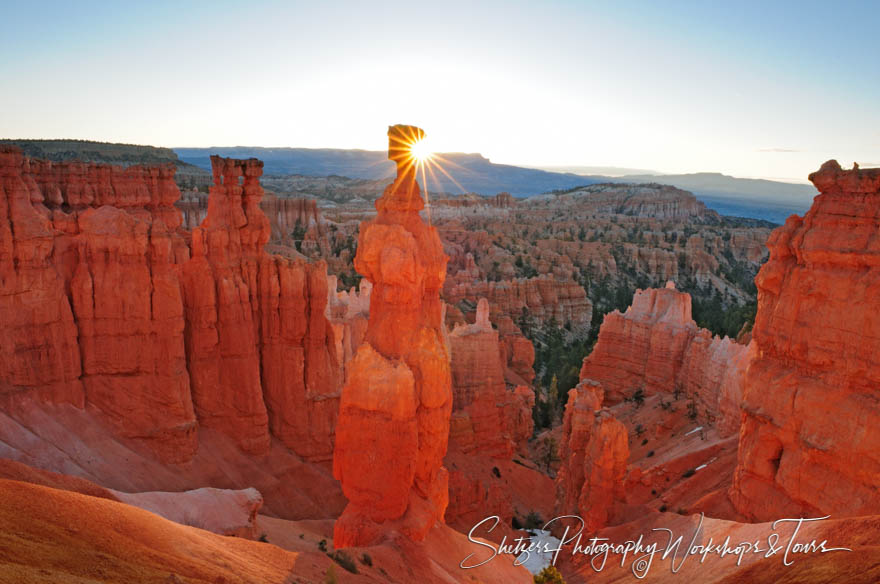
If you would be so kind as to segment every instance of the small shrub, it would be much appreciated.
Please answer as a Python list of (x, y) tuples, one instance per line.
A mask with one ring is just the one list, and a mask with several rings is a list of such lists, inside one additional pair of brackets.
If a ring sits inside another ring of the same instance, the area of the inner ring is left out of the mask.
[(653, 450), (650, 450), (646, 455), (647, 458), (653, 457), (655, 453)]
[(492, 469), (492, 473), (496, 478), (500, 478), (501, 476), (500, 469), (499, 471), (498, 467), (493, 467)]
[(639, 437), (644, 433), (644, 429), (642, 425), (643, 424), (638, 424), (635, 428), (635, 432), (638, 437)]
[(371, 566), (373, 565), (372, 559), (370, 555), (369, 555), (365, 553), (361, 556), (361, 561), (364, 565)]
[(268, 543), (268, 538), (266, 533), (263, 533), (259, 536), (258, 541), (266, 543)]
[(651, 492), (651, 494), (655, 496), (657, 495), (657, 491), (654, 489), (652, 489)]
[(326, 539), (322, 539), (318, 544), (318, 548), (323, 552), (327, 552), (327, 543)]
[(343, 568), (353, 574), (357, 574), (358, 570), (355, 561), (345, 552), (341, 550), (338, 550), (327, 554), (331, 558)]
[(631, 399), (639, 406), (643, 405), (645, 398), (644, 389), (640, 388), (635, 391)]
[(525, 529), (538, 529), (543, 526), (543, 522), (539, 514), (535, 511), (530, 511), (525, 520), (524, 525)]
[(677, 511), (678, 514), (682, 515), (686, 515), (688, 514), (686, 510), (683, 508), (679, 508)]
[(546, 567), (538, 574), (533, 577), (534, 584), (566, 584), (562, 576), (555, 566), (550, 565)]
[(659, 509), (660, 512), (665, 512), (667, 511), (667, 507), (664, 503), (664, 505), (661, 505)]
[(646, 438), (642, 440), (641, 445), (643, 446), (647, 444), (648, 443), (648, 439)]
[(523, 527), (521, 523), (517, 517), (513, 516), (511, 523), (513, 529), (518, 530), (523, 529)]
[(682, 478), (688, 478), (694, 475), (696, 471), (694, 470), (696, 469), (689, 469), (682, 474)]

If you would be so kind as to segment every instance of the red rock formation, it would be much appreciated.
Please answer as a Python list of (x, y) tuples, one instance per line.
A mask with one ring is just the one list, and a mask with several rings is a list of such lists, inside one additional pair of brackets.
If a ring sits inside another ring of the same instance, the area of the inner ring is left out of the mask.
[(560, 325), (571, 322), (572, 329), (585, 335), (589, 330), (592, 314), (592, 305), (583, 288), (575, 282), (546, 277), (494, 282), (481, 281), (461, 283), (444, 287), (444, 299), (451, 304), (456, 304), (467, 298), (474, 305), (481, 296), (487, 298), (490, 304), (493, 322), (506, 316), (518, 323), (526, 314), (537, 325), (547, 324), (552, 318)]
[(316, 199), (292, 198), (271, 196), (263, 200), (261, 207), (269, 218), (271, 226), (271, 242), (295, 248), (307, 257), (331, 257), (331, 251), (327, 223), (319, 212)]
[(458, 325), (449, 335), (452, 358), (453, 414), (451, 422), (450, 440), (461, 452), (474, 452), (498, 458), (510, 458), (518, 447), (532, 435), (531, 408), (534, 404), (534, 393), (527, 387), (510, 391), (505, 386), (505, 363), (502, 359), (498, 332), (493, 329), (489, 321), (489, 307), (486, 299), (480, 299), (477, 310), (477, 322), (472, 325)]
[(120, 168), (97, 164), (41, 162), (24, 159), (16, 149), (4, 147), (0, 155), (0, 309), (5, 325), (0, 333), (0, 395), (7, 411), (28, 400), (96, 407), (121, 435), (145, 443), (165, 462), (189, 461), (197, 448), (196, 423), (227, 433), (250, 453), (266, 453), (270, 430), (295, 452), (310, 459), (330, 459), (338, 399), (334, 342), (324, 313), (327, 300), (326, 266), (291, 261), (264, 253), (269, 224), (259, 207), (261, 162), (214, 159), (215, 182), (204, 222), (190, 236), (182, 228), (173, 166)]
[(172, 166), (119, 168), (96, 164), (43, 162), (24, 159), (16, 149), (5, 147), (0, 153), (0, 274), (0, 313), (7, 324), (0, 335), (0, 367), (5, 397), (74, 404), (81, 408), (86, 401), (102, 411), (122, 435), (144, 441), (165, 460), (187, 460), (195, 450), (195, 424), (183, 343), (183, 310), (176, 265), (189, 257), (182, 237), (175, 232), (181, 220), (173, 205), (177, 193)]
[(734, 434), (738, 430), (740, 417), (737, 405), (742, 394), (743, 380), (751, 355), (748, 347), (724, 338), (713, 337), (709, 331), (698, 328), (691, 318), (691, 297), (687, 294), (676, 291), (671, 281), (665, 289), (636, 290), (632, 305), (623, 313), (615, 311), (606, 315), (599, 332), (598, 341), (592, 352), (584, 361), (581, 371), (581, 379), (590, 379), (600, 382), (605, 392), (605, 404), (613, 405), (641, 390), (646, 397), (659, 392), (671, 393), (680, 391), (693, 400), (700, 418), (712, 422), (717, 420), (724, 436)]
[(880, 385), (880, 243), (880, 169), (843, 171), (836, 161), (829, 161), (809, 177), (820, 192), (804, 218), (793, 216), (769, 237), (770, 258), (757, 275), (758, 311), (752, 337), (758, 353), (746, 376), (738, 460), (731, 496), (738, 510), (754, 519), (775, 519), (782, 516), (817, 515), (865, 515), (880, 512), (880, 411), (877, 389)]
[(334, 472), (350, 502), (334, 527), (334, 543), (337, 548), (369, 544), (395, 528), (415, 540), (422, 540), (435, 523), (442, 520), (448, 501), (447, 472), (441, 463), (447, 447), (452, 400), (449, 355), (444, 339), (445, 329), (439, 292), (445, 276), (447, 258), (434, 228), (424, 224), (418, 213), (424, 207), (408, 145), (424, 135), (420, 129), (407, 126), (389, 127), (389, 158), (397, 163), (397, 178), (376, 202), (377, 218), (362, 225), (354, 267), (373, 284), (366, 340), (348, 366), (348, 377), (342, 393), (334, 454)]
[(186, 334), (193, 399), (200, 423), (234, 436), (244, 450), (254, 453), (266, 453), (269, 443), (269, 427), (291, 449), (317, 459), (329, 457), (335, 402), (314, 398), (334, 396), (336, 389), (324, 311), (327, 295), (324, 265), (307, 265), (268, 255), (262, 250), (269, 237), (269, 222), (259, 206), (263, 191), (259, 183), (263, 163), (256, 160), (241, 161), (211, 157), (215, 180), (205, 220), (193, 232), (193, 258), (183, 266), (183, 285), (188, 324)]
[(328, 276), (328, 290), (327, 317), (333, 329), (336, 346), (335, 352), (339, 360), (339, 379), (347, 380), (346, 367), (365, 338), (369, 314), (370, 298), (372, 290), (372, 286), (368, 280), (362, 280), (359, 285), (359, 290), (352, 289), (348, 291), (336, 292), (337, 284), (337, 276)]
[(583, 380), (578, 386), (570, 390), (564, 416), (562, 438), (559, 449), (562, 463), (556, 478), (557, 494), (556, 515), (579, 515), (585, 522), (584, 530), (591, 534), (607, 524), (615, 505), (624, 500), (624, 484), (629, 456), (628, 437), (626, 427), (606, 410), (601, 409), (602, 389), (598, 383), (590, 380)]

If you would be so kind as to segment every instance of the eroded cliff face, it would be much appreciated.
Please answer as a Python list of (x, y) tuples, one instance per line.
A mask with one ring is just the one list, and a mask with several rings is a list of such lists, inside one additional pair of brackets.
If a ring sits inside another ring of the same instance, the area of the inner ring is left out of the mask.
[(389, 157), (397, 162), (399, 175), (376, 202), (377, 218), (361, 225), (355, 267), (373, 286), (370, 298), (370, 314), (365, 340), (347, 367), (347, 378), (341, 398), (334, 453), (334, 472), (350, 502), (334, 526), (334, 544), (337, 548), (373, 544), (394, 529), (415, 540), (423, 540), (432, 526), (442, 520), (448, 501), (448, 474), (442, 463), (447, 447), (452, 401), (450, 359), (439, 292), (445, 278), (447, 257), (435, 229), (424, 223), (418, 212), (424, 207), (412, 159), (407, 157), (407, 144), (423, 136), (422, 130), (408, 126), (389, 127)]
[(170, 461), (188, 460), (196, 448), (196, 427), (183, 341), (184, 318), (178, 267), (189, 258), (189, 250), (177, 229), (181, 219), (172, 206), (177, 194), (173, 166), (116, 168), (104, 165), (31, 161), (13, 147), (0, 148), (0, 310), (4, 323), (0, 337), (0, 390), (7, 409), (25, 400), (72, 404), (81, 408), (87, 402), (102, 411), (121, 434), (147, 443), (162, 457)]
[(578, 386), (569, 391), (563, 421), (562, 435), (559, 448), (561, 463), (556, 479), (556, 515), (577, 515), (583, 518), (585, 533), (593, 533), (607, 524), (616, 504), (623, 502), (625, 498), (624, 485), (629, 457), (628, 434), (626, 427), (607, 410), (602, 408), (603, 392), (600, 383), (590, 380), (582, 380)]
[(532, 320), (535, 325), (545, 325), (553, 321), (560, 326), (568, 324), (572, 331), (582, 336), (588, 334), (592, 315), (592, 305), (583, 288), (574, 281), (561, 280), (551, 277), (537, 277), (533, 278), (494, 282), (468, 280), (444, 288), (444, 299), (452, 305), (467, 299), (475, 304), (480, 297), (488, 298), (493, 319), (509, 318), (518, 323), (524, 317)]
[(338, 398), (334, 341), (324, 313), (327, 300), (325, 265), (292, 262), (262, 251), (269, 236), (269, 222), (260, 210), (260, 161), (213, 160), (215, 182), (204, 222), (190, 234), (181, 229), (181, 213), (173, 206), (179, 195), (172, 166), (119, 168), (100, 164), (32, 162), (11, 147), (0, 150), (0, 311), (6, 324), (0, 335), (0, 392), (7, 412), (26, 401), (94, 407), (124, 436), (146, 445), (166, 463), (189, 461), (197, 449), (197, 425), (228, 434), (246, 453), (266, 454), (272, 433), (297, 454), (313, 460), (329, 460)]
[(476, 322), (470, 325), (457, 325), (449, 335), (451, 351), (453, 399), (454, 408), (450, 438), (452, 445), (463, 452), (476, 452), (499, 458), (509, 458), (532, 434), (531, 408), (534, 404), (534, 393), (529, 387), (521, 386), (508, 390), (505, 381), (505, 363), (498, 331), (493, 328), (489, 320), (489, 303), (484, 299), (480, 299), (477, 309)]
[(604, 404), (611, 405), (630, 398), (640, 389), (645, 397), (661, 392), (682, 393), (693, 401), (695, 412), (701, 420), (718, 424), (724, 436), (738, 432), (740, 416), (737, 405), (741, 399), (745, 372), (752, 355), (748, 346), (739, 344), (726, 337), (720, 338), (696, 326), (691, 317), (691, 299), (688, 294), (677, 291), (671, 281), (666, 288), (637, 290), (632, 303), (625, 313), (613, 312), (605, 316), (594, 351), (584, 360), (580, 379), (590, 379), (600, 382), (604, 390)]
[(453, 410), (450, 427), (449, 448), (445, 461), (449, 474), (450, 503), (445, 516), (448, 524), (465, 532), (490, 515), (500, 516), (500, 528), (487, 535), (495, 540), (508, 533), (514, 516), (524, 517), (531, 511), (538, 510), (543, 514), (551, 509), (541, 505), (541, 497), (530, 494), (523, 498), (521, 485), (545, 491), (550, 489), (550, 479), (536, 470), (513, 462), (515, 454), (523, 452), (533, 429), (532, 411), (536, 395), (531, 387), (514, 381), (520, 376), (509, 368), (505, 343), (489, 320), (490, 306), (485, 298), (478, 301), (475, 324), (457, 324), (450, 334)]
[(768, 242), (770, 257), (756, 279), (759, 306), (752, 338), (759, 351), (747, 374), (742, 408), (743, 418), (736, 471), (731, 496), (739, 511), (754, 519), (774, 519), (781, 516), (818, 515), (868, 515), (880, 509), (880, 445), (878, 391), (880, 384), (880, 229), (880, 169), (843, 171), (836, 161), (829, 161), (809, 177), (820, 192), (804, 218), (793, 216), (772, 234)]

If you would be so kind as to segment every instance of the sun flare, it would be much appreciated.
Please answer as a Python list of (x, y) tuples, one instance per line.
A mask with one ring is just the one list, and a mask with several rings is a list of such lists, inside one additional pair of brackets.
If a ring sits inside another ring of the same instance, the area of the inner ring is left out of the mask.
[(424, 163), (431, 159), (432, 153), (424, 139), (413, 142), (410, 148), (410, 153), (417, 163)]

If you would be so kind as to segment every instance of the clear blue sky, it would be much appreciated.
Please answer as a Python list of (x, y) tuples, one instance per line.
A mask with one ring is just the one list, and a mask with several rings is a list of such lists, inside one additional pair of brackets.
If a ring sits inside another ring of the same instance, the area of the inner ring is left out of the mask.
[(134, 2), (0, 2), (0, 7), (0, 137), (77, 138), (171, 146), (254, 145), (383, 149), (387, 124), (401, 122), (423, 125), (437, 151), (480, 152), (497, 162), (536, 165), (612, 165), (672, 172), (718, 171), (741, 176), (802, 180), (828, 158), (880, 165), (880, 2), (454, 2)]

